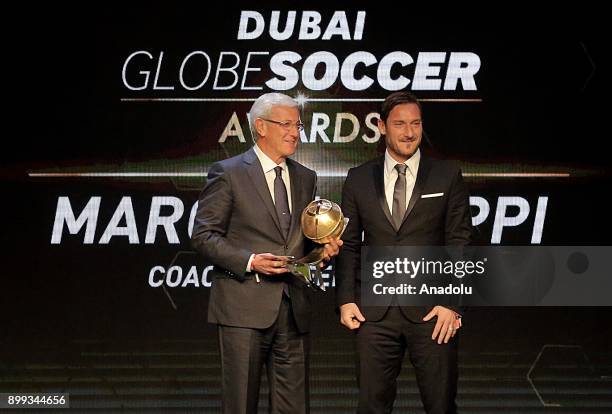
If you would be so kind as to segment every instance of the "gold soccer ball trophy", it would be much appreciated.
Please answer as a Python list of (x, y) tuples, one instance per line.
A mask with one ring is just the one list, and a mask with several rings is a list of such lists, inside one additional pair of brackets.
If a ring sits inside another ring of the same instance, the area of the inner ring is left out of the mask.
[[(301, 216), (301, 228), (304, 236), (316, 243), (321, 244), (329, 243), (332, 239), (336, 239), (340, 238), (347, 226), (349, 219), (345, 218), (339, 206), (335, 203), (326, 199), (319, 199), (311, 202), (303, 209)], [(311, 287), (324, 291), (326, 290), (321, 274), (321, 270), (319, 264), (323, 259), (324, 253), (324, 246), (320, 246), (315, 248), (303, 258), (289, 261), (288, 268), (290, 272)]]

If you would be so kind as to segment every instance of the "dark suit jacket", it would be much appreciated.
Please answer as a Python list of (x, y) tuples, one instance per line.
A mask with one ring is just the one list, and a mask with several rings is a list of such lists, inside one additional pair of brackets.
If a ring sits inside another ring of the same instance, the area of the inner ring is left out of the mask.
[[(435, 245), (465, 245), (470, 242), (472, 231), (468, 192), (457, 164), (449, 161), (440, 161), (421, 155), (415, 186), (400, 229), (396, 231), (391, 220), (391, 215), (384, 194), (384, 156), (380, 157), (354, 168), (350, 169), (343, 188), (342, 199), (342, 211), (350, 220), (343, 236), (344, 245), (337, 259), (335, 275), (337, 305), (353, 302), (357, 303), (366, 320), (378, 321), (383, 317), (388, 307), (362, 307), (360, 303), (361, 290), (360, 277), (360, 261), (362, 245), (383, 246), (408, 245), (422, 246)], [(414, 322), (422, 322), (422, 317), (431, 309), (418, 307), (401, 307), (403, 314)], [(430, 193), (444, 193), (443, 197), (436, 197), (421, 199), (421, 195)], [(365, 237), (362, 243), (362, 231)]]
[(268, 253), (279, 255), (292, 255), (298, 258), (304, 256), (306, 242), (300, 227), (300, 214), (308, 203), (314, 199), (316, 190), (316, 176), (315, 172), (290, 159), (286, 160), (289, 172), (292, 207), (291, 226), (287, 239), (281, 232), (280, 225), (270, 192), (260, 163), (253, 148), (242, 154), (213, 164), (209, 169), (208, 180), (200, 195), (192, 236), (192, 247), (216, 267), (210, 272), (213, 276), (209, 302), (208, 318), (209, 322), (225, 325), (261, 329), (271, 326), (276, 319), (280, 305), (283, 291), (283, 282), (288, 282), (293, 313), (300, 332), (308, 332), (310, 320), (310, 290), (292, 276), (260, 276), (260, 284), (246, 269), (251, 253)]

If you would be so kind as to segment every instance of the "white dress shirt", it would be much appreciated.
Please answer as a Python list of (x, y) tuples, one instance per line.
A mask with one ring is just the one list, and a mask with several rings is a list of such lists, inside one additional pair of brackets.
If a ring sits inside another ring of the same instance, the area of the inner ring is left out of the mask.
[[(395, 184), (399, 174), (395, 168), (395, 164), (401, 164), (392, 158), (387, 149), (385, 152), (384, 169), (384, 185), (385, 197), (389, 210), (392, 214), (393, 199)], [(409, 203), (414, 187), (421, 157), (419, 148), (417, 151), (407, 160), (403, 163), (407, 165), (406, 174), (406, 201), (405, 206), (408, 207)]]

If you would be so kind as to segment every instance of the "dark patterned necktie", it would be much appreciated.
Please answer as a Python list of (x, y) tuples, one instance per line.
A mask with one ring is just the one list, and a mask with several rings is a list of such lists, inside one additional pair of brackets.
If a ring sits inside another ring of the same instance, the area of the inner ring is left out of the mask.
[[(275, 206), (280, 223), (282, 232), (287, 240), (288, 237), (290, 227), (291, 217), (289, 208), (288, 197), (286, 187), (282, 177), (282, 167), (278, 166), (275, 168), (276, 176), (274, 182), (274, 188)], [(291, 297), (287, 282), (283, 282), (283, 292), (287, 297)]]
[(274, 168), (276, 175), (274, 182), (274, 188), (275, 206), (283, 235), (287, 238), (289, 231), (291, 219), (291, 214), (289, 208), (288, 197), (286, 187), (282, 177), (282, 167), (278, 166)]

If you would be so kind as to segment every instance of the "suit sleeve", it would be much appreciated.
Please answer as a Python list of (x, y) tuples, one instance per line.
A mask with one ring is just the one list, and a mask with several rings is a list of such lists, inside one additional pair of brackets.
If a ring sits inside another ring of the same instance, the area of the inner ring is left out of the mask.
[(335, 276), (336, 280), (336, 303), (337, 307), (347, 303), (355, 302), (355, 280), (360, 269), (362, 238), (362, 228), (356, 199), (354, 194), (355, 186), (352, 170), (349, 170), (342, 192), (342, 199), (341, 206), (344, 216), (349, 218), (349, 223), (342, 237), (344, 243), (338, 256)]
[[(469, 202), (469, 195), (467, 187), (462, 177), (461, 171), (457, 166), (450, 188), (445, 220), (445, 245), (450, 246), (465, 246), (471, 243), (473, 230), (471, 222), (471, 216)], [(461, 314), (466, 310), (461, 304), (461, 297), (458, 296), (452, 306), (446, 306), (455, 312)], [(462, 260), (465, 252), (459, 251), (454, 253), (459, 257), (454, 257), (455, 260)], [(458, 284), (459, 280), (455, 278), (451, 278), (451, 283)]]
[(252, 252), (230, 243), (226, 237), (227, 229), (231, 219), (233, 196), (230, 178), (219, 163), (215, 163), (210, 167), (207, 182), (199, 197), (198, 204), (191, 241), (191, 246), (210, 262), (230, 271), (240, 280), (244, 279), (248, 262)]
[(445, 220), (445, 245), (462, 246), (467, 245), (471, 242), (472, 236), (472, 231), (471, 216), (469, 202), (469, 196), (467, 186), (463, 180), (461, 170), (457, 168), (450, 187)]

